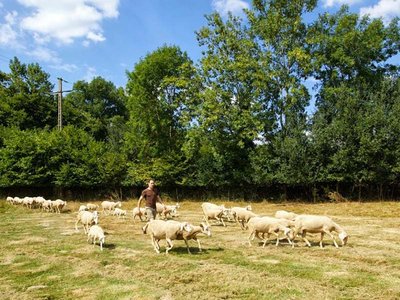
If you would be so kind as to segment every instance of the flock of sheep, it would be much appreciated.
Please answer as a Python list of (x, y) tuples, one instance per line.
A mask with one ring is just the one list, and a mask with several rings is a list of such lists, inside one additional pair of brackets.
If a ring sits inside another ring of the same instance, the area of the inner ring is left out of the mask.
[[(262, 216), (253, 212), (251, 206), (227, 208), (223, 205), (218, 205), (206, 202), (201, 204), (204, 221), (198, 226), (189, 223), (172, 220), (178, 215), (177, 210), (181, 207), (178, 203), (174, 205), (163, 205), (157, 202), (157, 219), (146, 223), (142, 229), (143, 233), (150, 235), (153, 249), (160, 254), (160, 240), (166, 240), (166, 254), (172, 249), (174, 240), (184, 240), (189, 255), (190, 251), (188, 241), (193, 240), (197, 242), (199, 252), (203, 251), (197, 235), (202, 234), (211, 237), (211, 227), (210, 220), (214, 220), (226, 227), (226, 221), (238, 223), (243, 230), (249, 229), (250, 233), (248, 240), (249, 247), (256, 237), (262, 241), (264, 248), (271, 235), (276, 239), (276, 247), (280, 241), (286, 239), (290, 245), (294, 248), (296, 237), (300, 236), (305, 243), (310, 247), (310, 242), (306, 237), (307, 233), (320, 233), (319, 247), (323, 247), (323, 238), (326, 233), (333, 241), (335, 247), (339, 247), (332, 232), (336, 232), (343, 246), (347, 243), (348, 236), (344, 229), (327, 216), (315, 215), (299, 215), (289, 211), (278, 210), (274, 216)], [(90, 203), (80, 206), (75, 224), (75, 230), (78, 231), (78, 223), (82, 224), (88, 241), (94, 244), (98, 241), (101, 251), (105, 242), (105, 234), (99, 223), (99, 210), (104, 215), (112, 215), (125, 218), (127, 214), (126, 210), (121, 209), (121, 202), (103, 201), (100, 206)], [(55, 200), (46, 200), (42, 197), (28, 197), (22, 198), (14, 197), (7, 197), (7, 202), (14, 204), (20, 204), (29, 208), (40, 208), (46, 211), (60, 212), (68, 203), (59, 199)], [(133, 221), (138, 217), (142, 222), (145, 214), (144, 209), (135, 207), (132, 211)]]

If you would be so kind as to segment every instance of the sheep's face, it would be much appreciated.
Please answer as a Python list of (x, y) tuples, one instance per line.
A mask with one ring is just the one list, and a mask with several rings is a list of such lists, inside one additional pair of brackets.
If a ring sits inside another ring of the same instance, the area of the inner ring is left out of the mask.
[(192, 231), (192, 227), (189, 223), (185, 222), (181, 225), (181, 231), (185, 231), (190, 232)]
[(202, 229), (202, 233), (209, 237), (211, 237), (211, 231), (210, 227), (203, 223), (201, 223), (200, 226)]
[(289, 228), (285, 228), (284, 230), (284, 234), (291, 240), (295, 239), (294, 238), (294, 235), (293, 230)]
[(339, 235), (338, 234), (339, 238), (341, 241), (343, 246), (347, 244), (348, 238), (348, 237), (347, 233), (343, 232), (342, 231)]

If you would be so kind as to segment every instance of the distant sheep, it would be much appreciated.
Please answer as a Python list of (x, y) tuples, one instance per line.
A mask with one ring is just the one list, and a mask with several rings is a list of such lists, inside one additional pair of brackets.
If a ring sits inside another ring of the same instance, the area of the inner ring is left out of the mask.
[(145, 208), (142, 208), (134, 207), (132, 211), (133, 219), (135, 220), (136, 217), (139, 217), (141, 221), (143, 221), (142, 216), (145, 216), (146, 215), (146, 211)]
[(87, 206), (83, 205), (80, 205), (78, 212), (79, 210), (79, 212), (84, 211), (88, 211), (88, 210)]
[(249, 206), (244, 208), (240, 207), (235, 207), (231, 208), (232, 213), (236, 222), (240, 224), (240, 225), (243, 230), (246, 229), (247, 225), (246, 225), (249, 220), (254, 217), (255, 217), (259, 216), (251, 211), (251, 206), (250, 208)]
[(121, 203), (120, 201), (116, 202), (108, 201), (103, 201), (101, 204), (102, 209), (102, 213), (104, 214), (111, 213), (115, 208), (120, 207), (121, 207)]
[(92, 226), (91, 226), (88, 232), (88, 237), (87, 241), (89, 242), (89, 241), (93, 242), (93, 247), (95, 244), (97, 239), (99, 242), (101, 252), (103, 249), (103, 245), (105, 242), (105, 235), (103, 229), (98, 225), (94, 225)]
[[(297, 237), (297, 234), (301, 234), (302, 238), (309, 247), (311, 247), (310, 242), (306, 238), (306, 233), (320, 233), (321, 235), (320, 242), (319, 242), (321, 249), (323, 246), (323, 239), (325, 233), (330, 236), (336, 248), (338, 247), (336, 240), (334, 236), (331, 232), (333, 231), (338, 233), (338, 236), (341, 241), (342, 246), (346, 245), (348, 239), (348, 235), (343, 228), (336, 223), (330, 218), (326, 216), (312, 215), (298, 215), (295, 220), (295, 226), (293, 238)], [(294, 242), (291, 246), (294, 247)]]
[(89, 203), (85, 206), (89, 209), (87, 210), (93, 210), (91, 211), (97, 210), (99, 206), (96, 204)]
[(52, 206), (53, 210), (59, 213), (60, 213), (63, 208), (67, 205), (67, 202), (60, 199), (59, 199), (52, 201)]
[(112, 215), (120, 217), (123, 216), (121, 217), (125, 217), (127, 213), (126, 210), (123, 210), (119, 208), (115, 208), (113, 212), (112, 211)]
[(213, 219), (214, 219), (220, 222), (225, 228), (226, 226), (226, 225), (223, 220), (222, 217), (224, 213), (224, 209), (226, 208), (219, 206), (215, 206), (215, 205), (211, 203), (205, 202), (206, 203), (202, 203), (201, 207), (202, 207), (204, 219), (207, 225), (210, 226), (208, 220)]
[(291, 220), (294, 221), (295, 219), (298, 215), (296, 213), (290, 212), (283, 210), (277, 210), (275, 214), (275, 218)]
[(179, 235), (184, 231), (191, 232), (192, 228), (187, 222), (183, 222), (183, 223), (171, 220), (167, 221), (161, 220), (152, 220), (146, 224), (142, 229), (144, 234), (149, 233), (151, 237), (151, 241), (155, 251), (160, 254), (160, 249), (159, 242), (161, 239), (165, 239), (167, 243), (166, 250), (166, 255), (173, 248), (173, 244), (172, 240), (176, 240)]

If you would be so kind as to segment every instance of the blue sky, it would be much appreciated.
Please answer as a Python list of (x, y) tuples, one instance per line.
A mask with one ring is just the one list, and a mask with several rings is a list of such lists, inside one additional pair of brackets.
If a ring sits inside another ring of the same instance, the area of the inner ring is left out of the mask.
[[(136, 63), (147, 54), (165, 44), (178, 46), (197, 62), (201, 54), (201, 50), (196, 40), (195, 31), (206, 25), (205, 15), (217, 11), (224, 16), (229, 11), (237, 15), (242, 14), (242, 9), (249, 6), (251, 1), (237, 0), (37, 0), (0, 0), (0, 70), (8, 72), (9, 60), (15, 56), (25, 63), (38, 62), (51, 77), (51, 81), (56, 85), (57, 77), (61, 77), (70, 82), (70, 86), (66, 85), (66, 89), (72, 87), (72, 83), (81, 80), (89, 81), (95, 76), (101, 76), (119, 86), (125, 87), (127, 80), (125, 70), (131, 71)], [(334, 12), (343, 4), (348, 4), (353, 12), (363, 14), (367, 13), (374, 17), (381, 17), (387, 21), (396, 16), (400, 16), (400, 0), (321, 0), (317, 12)]]

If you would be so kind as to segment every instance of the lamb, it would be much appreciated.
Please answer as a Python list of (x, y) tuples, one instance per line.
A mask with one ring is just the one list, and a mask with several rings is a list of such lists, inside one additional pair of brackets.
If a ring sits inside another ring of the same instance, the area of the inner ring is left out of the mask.
[[(324, 234), (328, 234), (331, 237), (336, 248), (338, 247), (336, 240), (334, 236), (331, 232), (334, 231), (338, 233), (338, 236), (341, 241), (342, 246), (346, 245), (348, 239), (348, 235), (343, 228), (336, 223), (330, 218), (326, 216), (312, 215), (298, 215), (295, 220), (295, 227), (293, 237), (293, 239), (300, 233), (307, 246), (311, 247), (310, 242), (306, 238), (306, 233), (321, 233), (321, 237), (319, 243), (321, 248), (323, 248), (323, 240)], [(291, 246), (294, 247), (294, 242)]]
[(96, 204), (88, 203), (86, 206), (88, 210), (93, 210), (93, 211), (98, 209), (99, 206)]
[(125, 217), (126, 215), (126, 210), (123, 210), (119, 208), (115, 208), (113, 212), (112, 211), (112, 215), (120, 217), (122, 217), (120, 216)]
[(167, 221), (161, 220), (152, 220), (146, 224), (142, 229), (144, 234), (150, 233), (151, 237), (151, 241), (155, 251), (160, 254), (160, 250), (159, 241), (162, 239), (166, 239), (167, 244), (166, 251), (166, 255), (173, 247), (172, 239), (173, 240), (177, 239), (178, 235), (184, 231), (191, 232), (192, 228), (187, 222), (183, 222), (183, 223), (171, 220)]
[(102, 252), (103, 248), (103, 244), (105, 243), (105, 235), (103, 229), (98, 225), (94, 225), (92, 226), (91, 226), (88, 232), (88, 238), (87, 240), (89, 243), (90, 239), (93, 243), (93, 247), (95, 245), (97, 238), (98, 240), (100, 245), (100, 249)]
[(277, 210), (275, 214), (275, 218), (291, 220), (294, 221), (295, 219), (298, 215), (296, 213), (290, 212), (283, 210)]
[(45, 200), (42, 204), (42, 210), (44, 211), (48, 211), (49, 213), (52, 208), (52, 201), (50, 200)]
[(101, 204), (103, 214), (107, 214), (107, 211), (110, 212), (116, 208), (117, 207), (121, 207), (121, 203), (120, 201), (116, 202), (108, 201), (103, 201)]
[(92, 212), (86, 211), (81, 211), (83, 212), (79, 212), (77, 218), (75, 225), (75, 230), (78, 231), (78, 227), (77, 226), (79, 222), (83, 224), (85, 234), (87, 234), (89, 230), (89, 226), (92, 224), (98, 224), (98, 215), (97, 211)]
[(235, 221), (241, 225), (242, 230), (246, 229), (246, 227), (245, 223), (247, 223), (251, 218), (255, 217), (259, 216), (258, 215), (254, 213), (246, 207), (247, 208), (237, 207), (232, 207), (231, 210), (233, 214)]
[(211, 230), (209, 225), (208, 227), (205, 223), (201, 223), (200, 226), (189, 225), (193, 228), (190, 232), (183, 231), (177, 235), (177, 240), (184, 240), (187, 247), (188, 253), (191, 254), (188, 243), (188, 240), (194, 239), (193, 240), (197, 241), (198, 245), (199, 252), (202, 252), (200, 240), (196, 236), (201, 233), (207, 235), (205, 236), (211, 237)]
[[(280, 245), (279, 244), (279, 232), (283, 232), (287, 238), (290, 244), (291, 242), (290, 238), (294, 238), (291, 235), (291, 229), (287, 226), (283, 225), (280, 219), (269, 217), (253, 217), (248, 221), (248, 226), (250, 229), (250, 234), (248, 239), (249, 246), (251, 246), (251, 241), (256, 237), (264, 241), (263, 247), (265, 247), (270, 235), (273, 234), (277, 237), (276, 246)], [(259, 237), (259, 233), (263, 233), (262, 238)], [(265, 232), (267, 234), (267, 238), (265, 240), (264, 236)]]
[(222, 223), (223, 226), (226, 227), (226, 225), (223, 220), (222, 217), (224, 213), (224, 209), (226, 208), (219, 206), (217, 206), (211, 203), (206, 202), (201, 205), (202, 207), (204, 218), (205, 221), (208, 226), (210, 226), (209, 222), (207, 221), (210, 219), (214, 219)]
[(132, 212), (134, 221), (137, 215), (138, 217), (139, 215), (140, 220), (143, 221), (142, 216), (145, 216), (146, 215), (145, 210), (145, 208), (142, 208), (134, 207)]
[(52, 202), (52, 207), (54, 210), (55, 211), (59, 213), (60, 215), (60, 212), (63, 208), (64, 207), (67, 205), (67, 202), (60, 199), (57, 199)]

